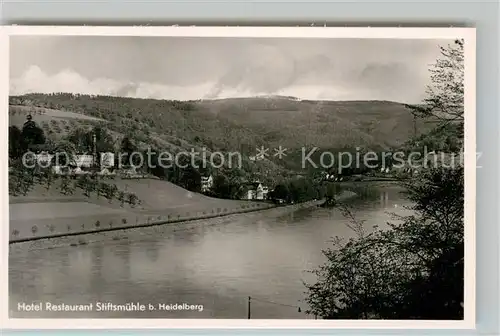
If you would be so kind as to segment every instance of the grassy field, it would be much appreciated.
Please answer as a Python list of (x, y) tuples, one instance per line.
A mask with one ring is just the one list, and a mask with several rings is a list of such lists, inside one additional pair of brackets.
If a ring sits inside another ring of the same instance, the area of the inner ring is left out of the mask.
[[(110, 209), (121, 209), (127, 212), (145, 214), (181, 213), (192, 212), (209, 212), (216, 208), (229, 209), (238, 208), (243, 205), (256, 203), (245, 201), (219, 199), (188, 191), (170, 182), (153, 179), (139, 179), (135, 180), (119, 178), (115, 180), (106, 180), (107, 182), (115, 184), (120, 190), (135, 193), (141, 202), (136, 208), (124, 203), (123, 207), (117, 199), (110, 202), (102, 196), (98, 197), (95, 193), (88, 197), (84, 196), (82, 190), (76, 190), (74, 194), (65, 196), (61, 195), (57, 187), (57, 182), (49, 189), (42, 185), (38, 185), (25, 196), (10, 196), (10, 204), (24, 204), (45, 202), (84, 202), (93, 204)], [(91, 211), (88, 215), (93, 215)]]
[(133, 180), (123, 180), (119, 179), (114, 182), (120, 189), (135, 193), (143, 203), (139, 206), (132, 207), (126, 203), (122, 205), (118, 200), (111, 201), (93, 194), (89, 197), (85, 197), (81, 191), (76, 192), (72, 195), (64, 196), (54, 187), (47, 189), (43, 186), (39, 185), (26, 196), (11, 196), (9, 208), (9, 229), (11, 233), (11, 239), (27, 238), (36, 236), (45, 237), (57, 234), (68, 234), (114, 227), (132, 227), (146, 223), (151, 223), (156, 221), (189, 220), (267, 208), (269, 204), (261, 202), (252, 202), (211, 198), (200, 194), (190, 192), (169, 182), (151, 179)]
[(26, 120), (26, 116), (30, 114), (34, 117), (36, 117), (36, 120), (40, 122), (53, 120), (54, 119), (71, 119), (84, 120), (96, 122), (107, 122), (106, 120), (82, 114), (66, 111), (37, 107), (33, 107), (17, 105), (9, 105), (9, 111), (10, 125), (22, 126)]

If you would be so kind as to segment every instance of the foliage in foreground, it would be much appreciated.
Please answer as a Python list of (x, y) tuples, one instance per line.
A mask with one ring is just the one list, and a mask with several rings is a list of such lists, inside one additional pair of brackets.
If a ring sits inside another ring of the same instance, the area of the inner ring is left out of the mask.
[(356, 220), (347, 208), (342, 209), (352, 220), (352, 229), (358, 234), (346, 242), (337, 237), (333, 241), (334, 246), (323, 251), (329, 261), (313, 272), (318, 278), (318, 283), (307, 285), (309, 292), (307, 302), (311, 308), (308, 312), (326, 319), (363, 319), (370, 318), (393, 319), (462, 319), (463, 285), (463, 169), (442, 168), (432, 170), (418, 179), (407, 183), (408, 196), (414, 203), (415, 215), (404, 217), (396, 217), (400, 223), (389, 223), (390, 229), (365, 233), (363, 223)]

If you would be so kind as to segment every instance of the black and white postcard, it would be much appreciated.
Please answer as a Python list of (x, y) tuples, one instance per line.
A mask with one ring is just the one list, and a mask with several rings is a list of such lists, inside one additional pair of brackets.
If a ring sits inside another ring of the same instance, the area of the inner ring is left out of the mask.
[(183, 27), (9, 27), (2, 28), (1, 72), (2, 154), (4, 267), (2, 274), (3, 319), (8, 326), (41, 328), (72, 327), (117, 328), (140, 327), (447, 328), (474, 327), (475, 314), (475, 170), (481, 159), (475, 148), (475, 28)]

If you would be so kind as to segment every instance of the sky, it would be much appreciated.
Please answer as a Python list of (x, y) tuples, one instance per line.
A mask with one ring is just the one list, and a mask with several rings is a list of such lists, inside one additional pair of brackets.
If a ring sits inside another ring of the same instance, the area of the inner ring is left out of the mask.
[(386, 100), (409, 103), (419, 103), (424, 96), (426, 86), (429, 82), (429, 67), (439, 55), (439, 45), (444, 46), (452, 41), (443, 40), (373, 39), (198, 38), (194, 37), (121, 37), (76, 36), (11, 36), (10, 51), (10, 94), (64, 92), (148, 98), (184, 100), (275, 95), (293, 96), (302, 99), (335, 100)]

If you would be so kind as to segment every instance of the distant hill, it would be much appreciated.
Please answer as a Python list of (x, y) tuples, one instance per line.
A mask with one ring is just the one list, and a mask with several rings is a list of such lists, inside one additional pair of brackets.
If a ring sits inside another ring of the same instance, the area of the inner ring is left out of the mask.
[[(386, 101), (316, 101), (287, 99), (282, 97), (264, 98), (239, 98), (198, 102), (200, 109), (207, 109), (221, 119), (223, 118), (237, 125), (250, 128), (261, 134), (268, 142), (278, 142), (290, 148), (311, 145), (323, 148), (338, 147), (353, 147), (358, 146), (372, 148), (386, 148), (399, 146), (414, 134), (414, 120), (410, 112), (403, 104)], [(422, 131), (425, 126), (420, 120), (417, 125), (417, 130)]]
[(292, 97), (273, 96), (191, 101), (175, 101), (67, 94), (32, 94), (10, 97), (10, 124), (21, 125), (26, 113), (36, 111), (46, 111), (41, 114), (35, 114), (34, 119), (56, 139), (79, 125), (87, 128), (98, 123), (112, 132), (117, 141), (126, 134), (133, 134), (141, 144), (175, 152), (179, 150), (204, 147), (211, 151), (238, 151), (244, 155), (246, 165), (265, 175), (271, 172), (281, 174), (287, 169), (297, 169), (295, 162), (297, 155), (290, 155), (282, 161), (272, 157), (273, 151), (267, 160), (252, 163), (246, 159), (255, 154), (256, 147), (264, 146), (271, 148), (282, 146), (296, 153), (302, 147), (317, 147), (325, 149), (360, 148), (380, 150), (398, 147), (414, 135), (415, 128), (419, 134), (428, 127), (419, 120), (415, 127), (413, 116), (403, 104), (385, 101), (318, 101), (302, 100)]

